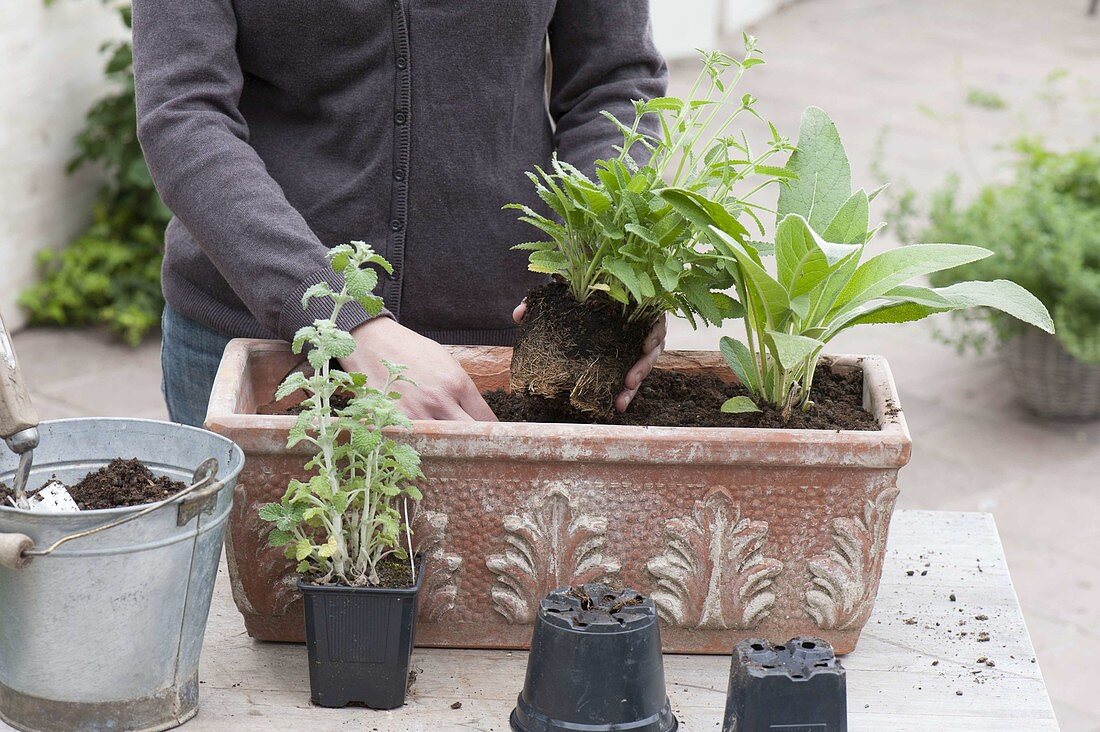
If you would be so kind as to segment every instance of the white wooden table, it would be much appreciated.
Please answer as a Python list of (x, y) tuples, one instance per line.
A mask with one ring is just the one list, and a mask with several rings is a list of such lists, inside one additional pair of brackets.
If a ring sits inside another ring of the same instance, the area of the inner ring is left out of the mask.
[[(857, 651), (842, 659), (847, 671), (849, 727), (853, 732), (1041, 731), (1058, 729), (1011, 581), (993, 518), (988, 514), (900, 511), (894, 517), (880, 595)], [(251, 730), (330, 730), (356, 729), (402, 732), (461, 730), (508, 731), (508, 717), (523, 682), (527, 654), (520, 652), (416, 649), (412, 665), (420, 671), (406, 707), (388, 713), (357, 708), (330, 710), (310, 706), (305, 650), (303, 646), (257, 643), (248, 638), (230, 597), (225, 569), (218, 578), (201, 668), (200, 713), (185, 728), (187, 732)], [(729, 666), (729, 656), (665, 656), (665, 669), (672, 706), (686, 732), (720, 730)], [(977, 662), (982, 656), (995, 665)]]

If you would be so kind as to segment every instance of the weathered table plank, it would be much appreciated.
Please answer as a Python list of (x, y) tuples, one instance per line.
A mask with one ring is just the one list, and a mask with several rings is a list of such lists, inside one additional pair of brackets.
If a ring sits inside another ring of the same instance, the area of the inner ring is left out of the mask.
[[(1058, 729), (1011, 581), (993, 519), (987, 514), (901, 511), (894, 518), (880, 596), (857, 650), (843, 659), (848, 675), (850, 729), (899, 732), (1024, 730), (1034, 732)], [(413, 663), (420, 671), (408, 704), (400, 710), (380, 712), (359, 708), (328, 710), (309, 705), (305, 649), (301, 646), (255, 643), (247, 637), (231, 600), (226, 576), (219, 576), (201, 669), (201, 710), (188, 731), (361, 729), (400, 732), (455, 730), (507, 731), (507, 718), (523, 681), (526, 653), (417, 649)], [(724, 703), (729, 657), (665, 656), (670, 698), (684, 730), (718, 730)], [(978, 663), (980, 657), (993, 660), (994, 666)]]

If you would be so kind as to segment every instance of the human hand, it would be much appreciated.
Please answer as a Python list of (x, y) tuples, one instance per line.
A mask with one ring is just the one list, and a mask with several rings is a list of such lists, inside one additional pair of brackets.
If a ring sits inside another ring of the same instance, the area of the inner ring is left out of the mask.
[(478, 421), (498, 421), (470, 378), (454, 358), (438, 343), (422, 336), (387, 317), (377, 317), (350, 331), (357, 343), (356, 352), (340, 361), (344, 370), (365, 373), (370, 384), (377, 386), (385, 383), (387, 372), (382, 359), (405, 366), (404, 374), (410, 381), (398, 381), (392, 387), (402, 395), (398, 403), (400, 409), (411, 419)]
[[(662, 314), (651, 330), (644, 343), (642, 356), (628, 372), (624, 381), (624, 390), (616, 396), (614, 404), (616, 410), (621, 413), (625, 411), (636, 394), (641, 384), (651, 371), (663, 351), (667, 328), (666, 317)], [(513, 311), (513, 318), (517, 325), (521, 323), (528, 307), (525, 301), (519, 304)]]

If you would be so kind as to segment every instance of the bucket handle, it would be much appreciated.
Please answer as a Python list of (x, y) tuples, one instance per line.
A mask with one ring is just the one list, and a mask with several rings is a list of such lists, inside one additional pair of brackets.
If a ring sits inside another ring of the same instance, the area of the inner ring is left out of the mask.
[(150, 505), (138, 512), (124, 516), (112, 522), (63, 537), (45, 549), (27, 549), (22, 552), (23, 557), (47, 556), (67, 542), (92, 535), (130, 522), (147, 515), (181, 498), (186, 497), (180, 504), (177, 519), (177, 525), (183, 525), (197, 514), (205, 510), (207, 501), (223, 487), (224, 481), (215, 481), (219, 465), (215, 458), (208, 458), (199, 465), (193, 475), (191, 484), (168, 498)]

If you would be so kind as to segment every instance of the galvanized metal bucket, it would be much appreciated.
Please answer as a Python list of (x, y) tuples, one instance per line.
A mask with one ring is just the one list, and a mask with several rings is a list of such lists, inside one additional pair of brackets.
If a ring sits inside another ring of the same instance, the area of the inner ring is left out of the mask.
[[(33, 489), (53, 476), (71, 484), (116, 457), (137, 457), (157, 473), (188, 484), (199, 463), (213, 457), (219, 466), (213, 483), (128, 522), (66, 543), (22, 569), (0, 569), (0, 719), (22, 730), (164, 730), (180, 725), (198, 712), (198, 663), (234, 485), (245, 460), (242, 451), (230, 440), (205, 430), (148, 420), (94, 418), (44, 421), (29, 484)], [(25, 533), (40, 550), (69, 535), (107, 524), (148, 507), (139, 506), (44, 515), (0, 506), (0, 533)], [(0, 450), (0, 480), (10, 484), (18, 458)]]

